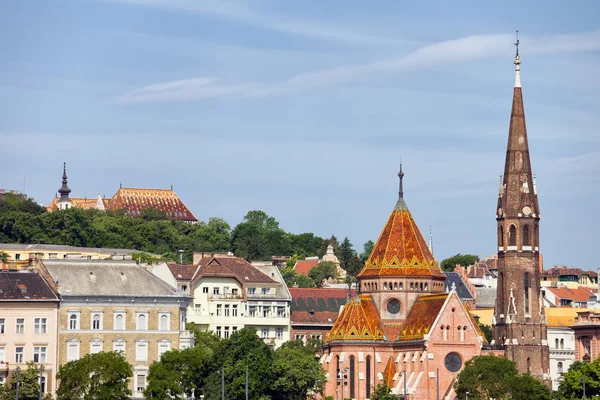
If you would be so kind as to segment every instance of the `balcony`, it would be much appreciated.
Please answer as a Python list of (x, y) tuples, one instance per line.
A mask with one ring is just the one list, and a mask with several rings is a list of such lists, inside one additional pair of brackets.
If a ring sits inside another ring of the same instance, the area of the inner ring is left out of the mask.
[(194, 332), (190, 330), (183, 330), (185, 331), (180, 331), (179, 340), (180, 344), (179, 345), (180, 349), (184, 349), (193, 347), (195, 344), (195, 339)]
[(239, 294), (234, 294), (227, 293), (223, 294), (216, 294), (210, 295), (208, 296), (208, 300), (241, 300), (243, 299), (243, 295)]

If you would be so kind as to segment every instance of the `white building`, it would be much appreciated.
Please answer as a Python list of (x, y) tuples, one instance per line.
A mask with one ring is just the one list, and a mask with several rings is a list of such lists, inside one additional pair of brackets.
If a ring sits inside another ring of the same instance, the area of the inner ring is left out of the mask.
[(562, 379), (561, 374), (567, 371), (575, 359), (575, 338), (574, 331), (569, 327), (576, 322), (577, 316), (576, 312), (582, 309), (556, 308), (546, 308), (546, 312), (548, 323), (548, 343), (550, 350), (550, 373), (552, 381), (552, 390), (557, 390)]
[[(193, 322), (202, 329), (213, 331), (219, 336), (225, 338), (243, 328), (253, 328), (262, 339), (269, 345), (277, 347), (290, 339), (290, 313), (291, 295), (277, 267), (269, 264), (252, 265), (245, 260), (228, 254), (205, 254), (195, 256), (196, 265), (183, 265), (167, 264), (171, 274), (177, 281), (177, 287), (190, 293), (194, 299), (188, 310), (188, 322)], [(164, 271), (158, 272), (162, 276)]]

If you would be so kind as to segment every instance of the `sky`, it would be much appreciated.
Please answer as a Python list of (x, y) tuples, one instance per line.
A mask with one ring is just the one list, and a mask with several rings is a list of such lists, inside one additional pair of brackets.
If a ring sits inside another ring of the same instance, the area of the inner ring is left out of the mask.
[(434, 254), (439, 261), (458, 252), (490, 256), (497, 250), (495, 212), (500, 176), (503, 172), (514, 80), (515, 30), (519, 30), (522, 84), (532, 165), (536, 174), (541, 214), (540, 245), (546, 269), (558, 264), (596, 270), (600, 265), (595, 250), (599, 231), (598, 202), (600, 179), (600, 3), (596, 1), (421, 2), (324, 0), (47, 0), (0, 2), (0, 188), (24, 191), (43, 205), (50, 202), (60, 186), (62, 163), (66, 161), (72, 197), (112, 196), (121, 183), (125, 187), (173, 188), (200, 221), (219, 216), (235, 226), (249, 210), (260, 209), (277, 219), (283, 229), (294, 233), (311, 232), (323, 236), (349, 237), (359, 253), (367, 240), (376, 240), (397, 200), (399, 159), (403, 162), (405, 199), (426, 240), (432, 229)]

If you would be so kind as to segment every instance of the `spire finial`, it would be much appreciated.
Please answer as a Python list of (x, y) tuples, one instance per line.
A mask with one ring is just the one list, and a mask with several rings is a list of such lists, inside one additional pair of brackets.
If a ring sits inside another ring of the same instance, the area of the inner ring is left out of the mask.
[(432, 226), (429, 226), (429, 249), (432, 254), (433, 254), (433, 241), (432, 230)]
[(516, 48), (516, 54), (514, 62), (515, 66), (515, 70), (516, 74), (515, 79), (515, 88), (519, 88), (521, 87), (520, 74), (520, 63), (521, 65), (519, 54), (519, 46), (520, 42), (518, 36), (518, 29), (516, 32), (516, 40), (515, 44)]
[(68, 196), (71, 191), (68, 187), (67, 183), (68, 185), (66, 170), (66, 161), (65, 163), (64, 161), (63, 166), (62, 185), (58, 192), (61, 196), (61, 201), (68, 202), (70, 201)]
[(399, 181), (399, 199), (403, 199), (403, 180), (404, 174), (402, 168), (402, 161), (400, 158), (400, 168), (398, 173)]

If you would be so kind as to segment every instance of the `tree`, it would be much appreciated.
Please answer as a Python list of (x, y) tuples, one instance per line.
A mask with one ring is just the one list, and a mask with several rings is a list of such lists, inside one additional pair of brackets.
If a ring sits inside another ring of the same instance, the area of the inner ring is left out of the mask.
[(491, 326), (480, 323), (478, 323), (479, 327), (484, 335), (486, 339), (490, 344), (493, 339), (493, 335)]
[(270, 397), (274, 400), (305, 400), (309, 395), (322, 394), (327, 380), (325, 373), (319, 362), (318, 358), (316, 357), (312, 347), (306, 346), (299, 340), (286, 342), (274, 352), (273, 363), (273, 381), (270, 386), (272, 392)]
[(324, 281), (330, 278), (333, 279), (337, 279), (338, 275), (337, 268), (334, 262), (328, 261), (322, 261), (310, 270), (308, 275), (310, 279), (312, 279), (314, 283), (317, 287), (322, 287)]
[[(27, 369), (21, 369), (19, 373), (19, 399), (24, 400), (38, 400), (40, 392), (39, 378), (40, 374), (39, 365), (31, 361), (27, 363)], [(4, 387), (0, 391), (0, 400), (16, 399), (16, 374), (13, 373), (9, 382), (1, 387)], [(50, 399), (52, 395), (46, 394), (43, 399)]]
[(600, 395), (600, 358), (596, 358), (593, 362), (581, 362), (577, 361), (572, 364), (567, 372), (563, 373), (563, 378), (559, 386), (557, 393), (560, 400), (564, 400), (579, 399), (583, 398), (583, 381), (585, 380), (586, 395), (590, 398)]
[(94, 354), (87, 354), (81, 359), (68, 362), (60, 367), (57, 376), (60, 383), (57, 392), (57, 400), (65, 400), (82, 399), (86, 400), (97, 399), (127, 400), (132, 394), (128, 387), (128, 381), (133, 375), (132, 367), (120, 352), (101, 352)]
[(530, 375), (519, 375), (514, 362), (503, 357), (489, 356), (476, 356), (466, 362), (463, 370), (459, 373), (458, 378), (453, 386), (459, 398), (464, 398), (469, 392), (469, 399), (478, 400), (493, 398), (497, 399), (550, 400), (551, 394), (548, 388)]
[(339, 259), (341, 268), (346, 271), (347, 278), (347, 282), (350, 284), (354, 282), (356, 277), (361, 270), (363, 265), (354, 248), (347, 236), (339, 247), (338, 259)]
[(0, 251), (0, 261), (4, 262), (2, 263), (7, 263), (8, 261), (8, 254), (6, 252), (2, 251)]
[(360, 255), (360, 258), (363, 264), (366, 263), (367, 260), (374, 248), (375, 244), (372, 240), (370, 240), (363, 244), (363, 251)]
[(372, 400), (395, 400), (399, 399), (399, 397), (391, 394), (391, 389), (387, 383), (383, 382), (376, 387), (372, 394), (370, 398)]
[(455, 265), (460, 265), (466, 267), (470, 265), (474, 265), (476, 262), (480, 261), (479, 256), (471, 254), (464, 254), (458, 253), (451, 257), (447, 258), (442, 261), (440, 265), (443, 270), (448, 272), (454, 271)]
[(310, 277), (300, 274), (296, 272), (290, 267), (283, 267), (280, 271), (285, 282), (288, 287), (293, 287), (297, 286), (303, 288), (308, 288), (315, 287), (315, 283)]

